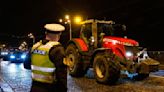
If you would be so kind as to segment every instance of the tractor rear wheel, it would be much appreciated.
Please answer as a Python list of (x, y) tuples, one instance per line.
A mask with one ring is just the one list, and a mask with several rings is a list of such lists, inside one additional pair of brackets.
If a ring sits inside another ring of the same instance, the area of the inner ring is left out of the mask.
[(120, 76), (120, 69), (114, 58), (113, 58), (108, 54), (110, 53), (100, 53), (96, 55), (94, 59), (93, 65), (95, 76), (97, 82), (104, 84), (112, 84), (116, 83)]
[(69, 64), (68, 69), (69, 70), (69, 74), (74, 77), (79, 77), (84, 76), (85, 72), (83, 68), (83, 63), (79, 60), (81, 60), (81, 57), (79, 52), (77, 48), (74, 44), (72, 44), (68, 45), (68, 47), (66, 49), (66, 56), (69, 61), (68, 60)]

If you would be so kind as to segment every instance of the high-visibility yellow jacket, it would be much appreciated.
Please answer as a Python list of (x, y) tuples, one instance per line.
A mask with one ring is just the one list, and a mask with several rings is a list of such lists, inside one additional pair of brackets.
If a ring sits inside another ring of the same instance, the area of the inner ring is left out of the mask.
[(32, 78), (35, 82), (36, 81), (44, 83), (53, 83), (55, 79), (55, 74), (54, 76), (55, 72), (54, 74), (56, 68), (55, 67), (54, 63), (52, 63), (52, 62), (49, 58), (49, 52), (51, 48), (52, 47), (56, 45), (57, 45), (61, 44), (58, 42), (50, 41), (45, 44), (42, 44), (41, 40), (40, 42), (38, 42), (34, 45), (33, 46), (31, 50), (32, 55), (31, 56), (31, 62), (32, 60), (31, 64), (32, 74)]

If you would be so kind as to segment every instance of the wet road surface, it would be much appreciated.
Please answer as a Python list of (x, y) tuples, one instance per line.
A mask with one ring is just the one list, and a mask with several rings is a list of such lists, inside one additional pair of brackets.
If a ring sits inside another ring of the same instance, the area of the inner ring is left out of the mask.
[[(142, 81), (137, 81), (130, 79), (125, 79), (121, 78), (116, 84), (117, 85), (105, 85), (99, 84), (96, 82), (94, 78), (89, 78), (85, 76), (86, 77), (78, 78), (73, 78), (70, 76), (68, 76), (68, 84), (67, 82), (68, 88), (68, 92), (164, 92), (164, 70), (159, 70), (161, 71), (150, 74), (150, 77)], [(21, 63), (17, 64), (15, 63), (11, 63), (7, 61), (1, 61), (0, 66), (0, 92), (29, 92), (31, 87), (31, 71), (23, 68), (23, 64)], [(91, 69), (89, 73), (87, 76), (92, 75), (92, 71)], [(1, 90), (2, 88), (3, 90), (3, 91)]]
[(68, 81), (69, 92), (164, 92), (164, 70), (160, 70), (159, 72), (153, 73), (150, 75), (150, 77), (144, 80), (140, 81), (138, 81), (130, 79), (120, 78), (118, 82), (114, 85), (108, 85), (98, 84), (95, 80), (95, 79), (91, 78), (93, 79), (88, 79), (87, 77), (79, 78), (73, 78), (69, 76), (67, 79), (72, 81)]
[(23, 64), (21, 63), (15, 64), (17, 63), (11, 63), (7, 61), (1, 61), (1, 66), (0, 77), (1, 81), (0, 83), (1, 89), (2, 87), (4, 91), (7, 92), (29, 92), (31, 87), (31, 71), (29, 70), (27, 70), (23, 68)]

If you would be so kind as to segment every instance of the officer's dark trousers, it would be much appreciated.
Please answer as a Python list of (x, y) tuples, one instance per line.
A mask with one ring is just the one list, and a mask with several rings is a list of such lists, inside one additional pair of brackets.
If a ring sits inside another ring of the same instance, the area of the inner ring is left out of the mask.
[(44, 83), (33, 81), (32, 84), (31, 91), (29, 92), (67, 92), (67, 88), (63, 88), (65, 87), (57, 83), (50, 84), (46, 83)]

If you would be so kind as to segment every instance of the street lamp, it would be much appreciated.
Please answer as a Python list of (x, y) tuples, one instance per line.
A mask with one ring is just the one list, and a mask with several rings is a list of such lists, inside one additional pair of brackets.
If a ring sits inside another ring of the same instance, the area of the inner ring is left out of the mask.
[[(65, 21), (62, 20), (64, 19), (59, 19), (60, 24), (61, 23), (64, 22), (64, 23), (69, 25), (69, 29), (70, 41), (72, 38), (72, 22), (69, 15), (65, 15), (65, 20), (64, 18)], [(76, 24), (80, 24), (82, 20), (82, 17), (78, 16), (76, 16), (74, 17), (74, 21)]]
[(3, 44), (2, 47), (5, 47), (7, 45)]
[(61, 19), (59, 19), (59, 22), (63, 22), (63, 20)]
[(74, 22), (77, 24), (81, 24), (82, 18), (83, 17), (77, 16), (74, 17)]
[(64, 23), (69, 25), (69, 33), (70, 37), (69, 37), (71, 41), (72, 37), (72, 29), (70, 17), (69, 15), (65, 15), (65, 20), (64, 18), (65, 21), (62, 20), (64, 19), (59, 19), (60, 24), (61, 23), (64, 22)]
[(70, 16), (69, 15), (65, 15), (65, 19), (69, 20), (70, 18)]
[(68, 23), (69, 27), (69, 33), (70, 31), (69, 35), (70, 33), (70, 41), (72, 38), (72, 29), (70, 17), (69, 15), (65, 15), (66, 22)]

